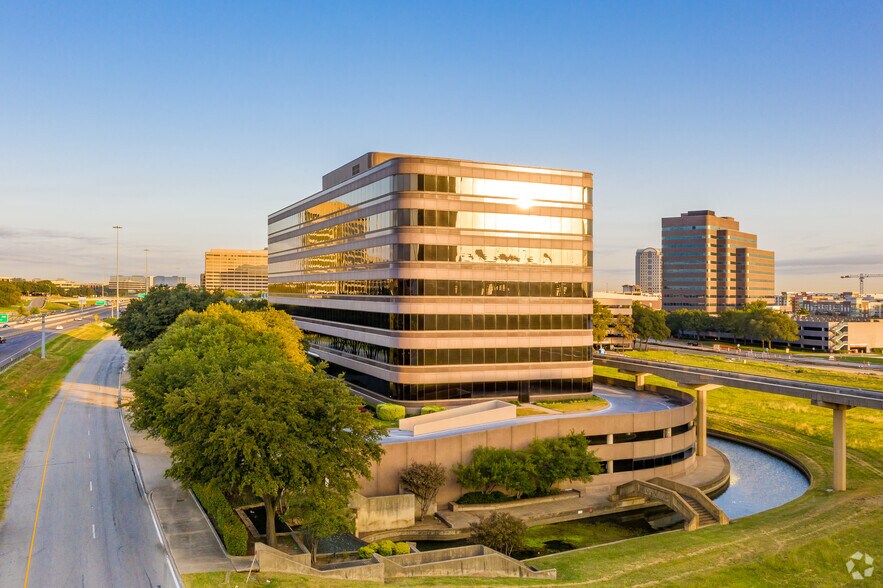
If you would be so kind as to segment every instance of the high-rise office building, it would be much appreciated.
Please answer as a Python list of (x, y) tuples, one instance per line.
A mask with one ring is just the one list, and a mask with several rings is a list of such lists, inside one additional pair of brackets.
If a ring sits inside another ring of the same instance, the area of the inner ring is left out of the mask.
[(201, 284), (206, 291), (225, 290), (233, 290), (247, 295), (267, 290), (268, 253), (267, 249), (259, 250), (241, 250), (213, 249), (205, 253), (205, 268), (204, 279), (201, 278)]
[(757, 235), (740, 231), (739, 222), (730, 217), (718, 217), (712, 210), (683, 212), (679, 217), (662, 218), (662, 286), (663, 308), (670, 311), (681, 309), (698, 309), (713, 313), (728, 309), (740, 308), (751, 301), (762, 300), (772, 304), (774, 300), (774, 252), (757, 249)]
[(309, 337), (311, 353), (330, 363), (334, 371), (344, 371), (351, 384), (372, 393), (406, 401), (591, 391), (592, 236), (591, 173), (370, 152), (323, 177), (323, 190), (268, 216), (270, 302), (287, 310)]
[(648, 247), (643, 249), (637, 250), (635, 257), (635, 285), (640, 286), (641, 292), (649, 294), (660, 294), (662, 290), (662, 277), (661, 254), (660, 250), (652, 247)]

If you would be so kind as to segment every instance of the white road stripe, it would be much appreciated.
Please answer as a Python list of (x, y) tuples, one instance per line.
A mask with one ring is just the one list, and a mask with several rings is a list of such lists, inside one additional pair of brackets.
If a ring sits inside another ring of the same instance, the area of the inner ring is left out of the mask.
[(93, 490), (93, 487), (91, 479), (89, 484), (90, 492), (94, 491)]
[(92, 531), (93, 539), (96, 539), (96, 535), (95, 526), (96, 525), (92, 524)]

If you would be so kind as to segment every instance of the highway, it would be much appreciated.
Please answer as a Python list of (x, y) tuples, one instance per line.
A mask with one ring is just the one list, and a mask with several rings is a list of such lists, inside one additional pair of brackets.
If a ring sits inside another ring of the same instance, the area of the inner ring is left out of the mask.
[[(4, 323), (10, 326), (0, 329), (0, 336), (7, 341), (0, 346), (0, 371), (4, 368), (10, 360), (35, 345), (39, 345), (41, 324), (39, 315), (26, 320), (19, 320), (13, 323)], [(96, 315), (103, 319), (110, 316), (112, 310), (108, 307), (90, 307), (85, 309), (59, 312), (47, 314), (46, 323), (47, 342), (58, 334), (84, 324), (92, 320)], [(56, 329), (59, 325), (63, 329)]]
[(96, 345), (71, 371), (60, 392), (41, 416), (29, 442), (8, 503), (5, 520), (0, 527), (0, 583), (4, 588), (22, 586), (133, 587), (170, 588), (178, 585), (158, 530), (136, 478), (130, 460), (117, 402), (117, 386), (125, 354), (115, 338), (108, 338)]
[(640, 359), (616, 353), (609, 353), (604, 355), (596, 355), (594, 361), (596, 365), (611, 367), (630, 373), (647, 373), (657, 375), (684, 385), (710, 385), (727, 386), (808, 399), (817, 402), (883, 410), (883, 393), (877, 391), (851, 387), (822, 384), (806, 381), (765, 376), (733, 371), (711, 369), (658, 361)]

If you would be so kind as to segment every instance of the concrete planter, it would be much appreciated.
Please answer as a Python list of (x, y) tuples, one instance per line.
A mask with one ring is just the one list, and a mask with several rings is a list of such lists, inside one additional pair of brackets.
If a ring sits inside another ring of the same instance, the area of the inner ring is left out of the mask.
[(507, 502), (484, 504), (468, 504), (462, 505), (455, 502), (450, 503), (451, 510), (455, 512), (486, 511), (492, 511), (503, 510), (514, 507), (528, 506), (538, 504), (567, 500), (580, 497), (583, 493), (578, 490), (565, 490), (558, 494), (547, 496), (507, 501)]

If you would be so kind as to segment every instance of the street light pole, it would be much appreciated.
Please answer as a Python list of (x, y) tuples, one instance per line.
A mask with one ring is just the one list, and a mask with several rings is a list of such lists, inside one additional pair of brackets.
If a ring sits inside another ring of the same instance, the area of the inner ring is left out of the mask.
[(144, 249), (145, 255), (145, 295), (147, 295), (149, 290), (149, 274), (148, 263), (149, 249)]
[(119, 294), (119, 283), (120, 279), (119, 270), (119, 232), (122, 227), (117, 225), (113, 227), (116, 231), (116, 273), (115, 296), (116, 318), (119, 318), (119, 307), (120, 303)]
[(46, 359), (46, 346), (45, 323), (45, 312), (41, 316), (41, 359)]

